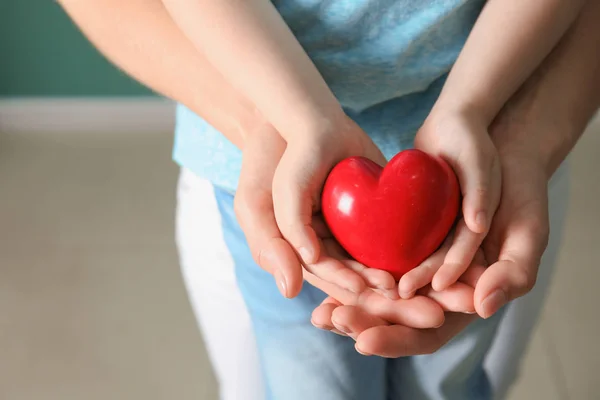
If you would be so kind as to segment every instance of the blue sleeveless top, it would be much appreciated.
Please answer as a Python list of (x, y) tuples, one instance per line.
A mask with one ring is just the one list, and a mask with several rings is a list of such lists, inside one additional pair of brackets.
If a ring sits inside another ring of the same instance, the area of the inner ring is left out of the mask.
[[(416, 132), (425, 119), (438, 96), (447, 75), (455, 61), (484, 5), (486, 0), (273, 0), (274, 4), (322, 75), (348, 115), (362, 127), (389, 159), (402, 150), (411, 147)], [(241, 164), (241, 151), (205, 121), (182, 105), (178, 105), (175, 133), (174, 160), (180, 165), (228, 190), (234, 191), (237, 185)]]

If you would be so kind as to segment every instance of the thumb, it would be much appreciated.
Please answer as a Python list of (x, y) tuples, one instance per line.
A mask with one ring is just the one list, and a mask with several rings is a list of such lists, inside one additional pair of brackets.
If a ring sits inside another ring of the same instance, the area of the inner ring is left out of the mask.
[(273, 182), (273, 197), (275, 217), (280, 230), (284, 237), (298, 253), (305, 264), (313, 264), (319, 259), (320, 247), (317, 235), (312, 226), (312, 220), (313, 212), (317, 210), (319, 205), (319, 197), (321, 188), (318, 182), (324, 182), (327, 171), (318, 171), (318, 156), (306, 157), (300, 152), (291, 151), (288, 147), (277, 168)]
[(501, 172), (499, 160), (494, 149), (484, 151), (476, 148), (466, 152), (456, 160), (448, 160), (457, 175), (463, 196), (462, 213), (466, 224), (470, 231), (480, 234), (485, 234), (489, 229), (491, 222), (500, 200)]
[(280, 291), (286, 297), (294, 297), (300, 292), (303, 280), (301, 265), (291, 246), (284, 240), (275, 220), (272, 193), (272, 185), (274, 173), (286, 145), (284, 141), (277, 132), (270, 127), (254, 133), (246, 139), (243, 153), (242, 166), (234, 203), (235, 212), (240, 225), (245, 235), (251, 252), (255, 261), (260, 267), (274, 276)]
[(547, 224), (536, 224), (532, 221), (523, 220), (520, 226), (514, 226), (506, 231), (505, 238), (496, 262), (486, 269), (477, 282), (474, 295), (475, 309), (482, 318), (488, 318), (497, 312), (502, 306), (511, 301), (526, 294), (533, 289), (536, 282), (538, 270), (542, 255), (547, 245), (548, 235)]

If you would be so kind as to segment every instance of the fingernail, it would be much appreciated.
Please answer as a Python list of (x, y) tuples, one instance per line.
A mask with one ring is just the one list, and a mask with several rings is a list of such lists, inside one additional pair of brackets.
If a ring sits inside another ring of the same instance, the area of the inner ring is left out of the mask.
[(305, 263), (311, 263), (312, 261), (313, 253), (309, 248), (305, 247), (301, 247), (298, 251), (302, 259)]
[(487, 228), (486, 213), (482, 211), (481, 211), (476, 215), (475, 223), (478, 225), (483, 229)]
[(331, 331), (336, 328), (326, 325), (322, 325), (318, 324), (311, 319), (311, 324), (316, 328), (322, 330)]
[(357, 343), (355, 346), (356, 351), (364, 356), (371, 356), (372, 354), (366, 352), (361, 350), (358, 345)]
[(335, 328), (347, 335), (350, 335), (351, 333), (350, 329), (342, 325), (340, 325), (334, 322)]
[(346, 335), (345, 333), (334, 328), (329, 331), (331, 332), (344, 337), (347, 337), (347, 333)]
[(413, 297), (415, 295), (416, 291), (414, 289), (413, 291), (407, 292), (401, 292), (400, 294), (403, 299), (409, 299)]
[(500, 289), (497, 289), (491, 294), (486, 297), (482, 303), (483, 314), (483, 318), (489, 318), (499, 310), (502, 306), (506, 304), (507, 300), (507, 296), (506, 296), (505, 292)]
[(284, 274), (282, 273), (280, 269), (276, 269), (274, 272), (274, 277), (278, 288), (280, 292), (283, 296), (287, 298), (288, 297), (287, 292), (287, 285)]

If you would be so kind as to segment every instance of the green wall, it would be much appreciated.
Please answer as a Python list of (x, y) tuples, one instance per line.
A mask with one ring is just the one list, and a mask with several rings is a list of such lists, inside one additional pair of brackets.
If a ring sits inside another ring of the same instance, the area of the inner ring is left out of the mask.
[(152, 95), (149, 91), (109, 64), (87, 41), (70, 20), (59, 5), (54, 0), (0, 0), (0, 96), (129, 96)]

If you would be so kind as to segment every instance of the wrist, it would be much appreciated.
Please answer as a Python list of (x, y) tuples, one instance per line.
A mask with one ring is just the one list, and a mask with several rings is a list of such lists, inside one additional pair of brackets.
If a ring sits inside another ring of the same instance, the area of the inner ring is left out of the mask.
[(487, 133), (487, 129), (489, 124), (484, 117), (473, 108), (469, 108), (447, 107), (444, 103), (439, 106), (436, 104), (426, 119), (419, 133), (425, 133), (429, 135), (433, 134), (434, 136), (447, 134), (448, 130), (452, 130), (455, 126), (468, 127), (471, 132), (483, 132)]
[(349, 135), (355, 134), (354, 123), (344, 112), (341, 107), (329, 107), (328, 110), (311, 107), (304, 110), (297, 110), (293, 117), (291, 116), (285, 130), (280, 132), (286, 141), (297, 143), (325, 142), (329, 138), (338, 138), (338, 140)]
[(461, 115), (471, 120), (476, 120), (480, 123), (486, 126), (490, 125), (499, 111), (501, 104), (497, 104), (498, 102), (491, 94), (486, 97), (477, 96), (477, 94), (459, 93), (455, 90), (450, 90), (447, 84), (442, 91), (431, 112), (434, 115)]
[(329, 114), (316, 113), (303, 119), (303, 123), (298, 125), (293, 132), (288, 131), (286, 141), (300, 147), (313, 147), (317, 146), (324, 149), (329, 153), (334, 153), (339, 150), (342, 151), (346, 148), (351, 147), (361, 142), (368, 137), (357, 124), (340, 109), (340, 112), (333, 112)]
[(571, 152), (585, 128), (573, 123), (566, 121), (562, 124), (556, 125), (546, 131), (547, 134), (544, 141), (544, 144), (540, 144), (540, 156), (549, 180), (552, 176)]
[(528, 160), (543, 170), (549, 180), (569, 153), (574, 145), (575, 127), (567, 123), (560, 123), (554, 119), (546, 119), (540, 118), (532, 123), (528, 123), (516, 120), (504, 119), (495, 122), (490, 128), (490, 134), (501, 158), (512, 158), (517, 157)]

